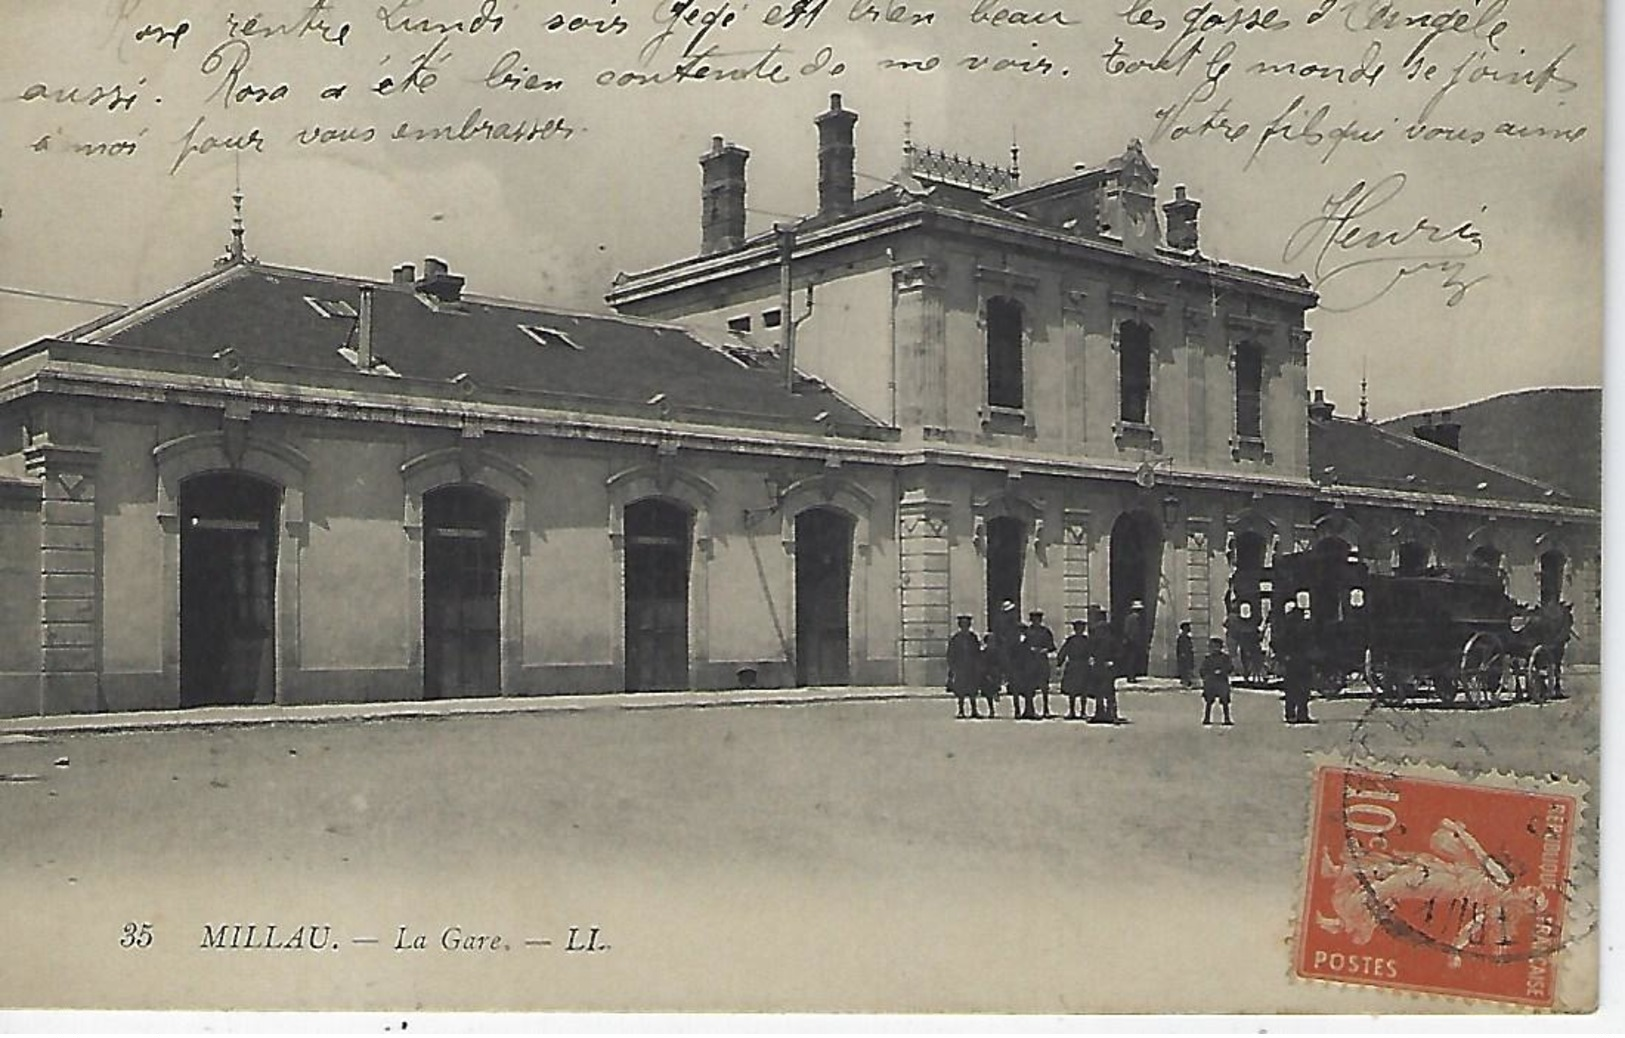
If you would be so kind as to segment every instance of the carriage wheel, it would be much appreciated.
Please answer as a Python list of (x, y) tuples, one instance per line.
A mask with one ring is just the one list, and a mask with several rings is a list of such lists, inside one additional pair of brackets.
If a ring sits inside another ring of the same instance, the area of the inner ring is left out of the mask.
[(1529, 695), (1532, 701), (1538, 704), (1544, 704), (1555, 692), (1555, 667), (1552, 653), (1546, 645), (1536, 645), (1528, 660), (1527, 676)]
[(1478, 708), (1509, 702), (1516, 698), (1516, 688), (1509, 686), (1508, 679), (1511, 673), (1507, 656), (1499, 639), (1487, 632), (1478, 632), (1471, 636), (1464, 647), (1458, 673), (1458, 684), (1472, 706)]

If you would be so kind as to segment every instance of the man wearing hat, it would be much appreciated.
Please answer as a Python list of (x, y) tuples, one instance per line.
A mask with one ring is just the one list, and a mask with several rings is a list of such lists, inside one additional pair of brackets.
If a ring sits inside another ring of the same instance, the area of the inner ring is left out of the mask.
[(1091, 605), (1088, 631), (1091, 666), (1090, 690), (1089, 695), (1095, 699), (1095, 711), (1088, 721), (1099, 724), (1116, 724), (1122, 721), (1118, 712), (1115, 684), (1121, 665), (1122, 652), (1118, 640), (1114, 637), (1109, 618), (1104, 609)]
[(1204, 710), (1202, 725), (1212, 724), (1211, 713), (1216, 702), (1222, 706), (1222, 723), (1227, 726), (1232, 725), (1230, 676), (1234, 668), (1222, 638), (1212, 637), (1209, 641), (1209, 651), (1202, 661), (1201, 672), (1203, 687)]
[(1123, 620), (1122, 631), (1127, 668), (1127, 676), (1131, 682), (1136, 682), (1148, 673), (1149, 642), (1143, 603), (1141, 600), (1133, 600), (1127, 615)]
[(1067, 719), (1084, 719), (1086, 715), (1086, 698), (1091, 694), (1092, 670), (1092, 648), (1084, 620), (1079, 619), (1072, 622), (1073, 633), (1066, 638), (1059, 650), (1056, 662), (1060, 669), (1060, 690), (1067, 696), (1069, 705)]
[(982, 652), (979, 638), (972, 629), (972, 616), (965, 614), (957, 616), (957, 630), (949, 639), (947, 647), (947, 689), (957, 698), (957, 718), (980, 717), (976, 699), (980, 691), (982, 679)]
[(970, 627), (970, 616), (963, 614), (956, 619), (960, 626), (947, 641), (947, 690), (953, 694), (959, 708), (959, 718), (981, 716), (977, 709), (977, 695), (981, 690), (981, 641)]
[(1024, 631), (1024, 645), (1028, 658), (1028, 686), (1029, 690), (1028, 711), (1029, 716), (1039, 716), (1034, 713), (1032, 695), (1039, 692), (1042, 696), (1042, 719), (1053, 718), (1049, 703), (1051, 671), (1051, 654), (1057, 651), (1053, 631), (1043, 623), (1044, 613), (1040, 610), (1032, 610), (1028, 616), (1028, 623)]
[(1006, 598), (990, 618), (987, 650), (984, 654), (984, 668), (989, 669), (995, 688), (1004, 683), (1012, 698), (1013, 712), (1020, 714), (1017, 693), (1020, 683), (1018, 675), (1021, 635), (1017, 605)]

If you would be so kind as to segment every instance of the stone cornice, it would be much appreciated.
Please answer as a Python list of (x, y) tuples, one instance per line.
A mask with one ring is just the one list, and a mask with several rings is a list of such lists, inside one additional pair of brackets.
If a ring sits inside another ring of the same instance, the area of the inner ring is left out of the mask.
[[(1194, 275), (1246, 289), (1306, 310), (1318, 304), (1318, 295), (1307, 284), (1274, 272), (1173, 255), (1141, 256), (1116, 243), (1074, 235), (1040, 226), (1020, 223), (1014, 215), (1005, 219), (914, 203), (806, 231), (797, 243), (796, 255), (809, 257), (823, 251), (859, 243), (886, 234), (938, 224), (953, 232), (980, 237), (1020, 241), (1082, 253), (1092, 262), (1109, 264), (1184, 282)], [(617, 307), (778, 265), (776, 244), (768, 239), (726, 254), (690, 258), (627, 276), (606, 294), (606, 301)]]

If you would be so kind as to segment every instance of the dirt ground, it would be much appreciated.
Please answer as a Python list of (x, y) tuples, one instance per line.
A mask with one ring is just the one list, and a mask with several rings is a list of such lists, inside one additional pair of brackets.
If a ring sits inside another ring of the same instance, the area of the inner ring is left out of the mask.
[[(1235, 728), (1200, 727), (1200, 697), (1179, 691), (1124, 693), (1124, 726), (955, 720), (949, 699), (742, 708), (614, 710), (30, 737), (0, 734), (0, 862), (9, 952), (0, 959), (0, 1004), (138, 1008), (557, 1009), (1041, 1012), (1228, 1011), (1461, 1012), (1461, 1003), (1292, 980), (1288, 945), (1299, 906), (1313, 757), (1431, 761), (1470, 774), (1496, 770), (1598, 781), (1597, 679), (1577, 677), (1570, 701), (1483, 711), (1374, 709), (1369, 700), (1316, 701), (1317, 727), (1284, 727), (1277, 698), (1238, 692)], [(204, 947), (249, 924), (325, 943), (322, 950)], [(1588, 826), (1575, 879), (1583, 931), (1596, 890), (1594, 824)], [(1574, 946), (1576, 963), (1596, 954), (1594, 936)], [(1583, 972), (1563, 993), (1583, 996)]]

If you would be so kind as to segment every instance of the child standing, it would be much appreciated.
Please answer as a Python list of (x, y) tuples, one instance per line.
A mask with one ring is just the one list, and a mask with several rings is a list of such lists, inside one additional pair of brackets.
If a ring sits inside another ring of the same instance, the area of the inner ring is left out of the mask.
[(1212, 724), (1211, 714), (1215, 702), (1222, 705), (1223, 725), (1233, 725), (1230, 708), (1231, 699), (1230, 676), (1233, 672), (1233, 666), (1221, 638), (1209, 638), (1209, 651), (1202, 661), (1201, 674), (1203, 685), (1204, 711), (1202, 725)]

